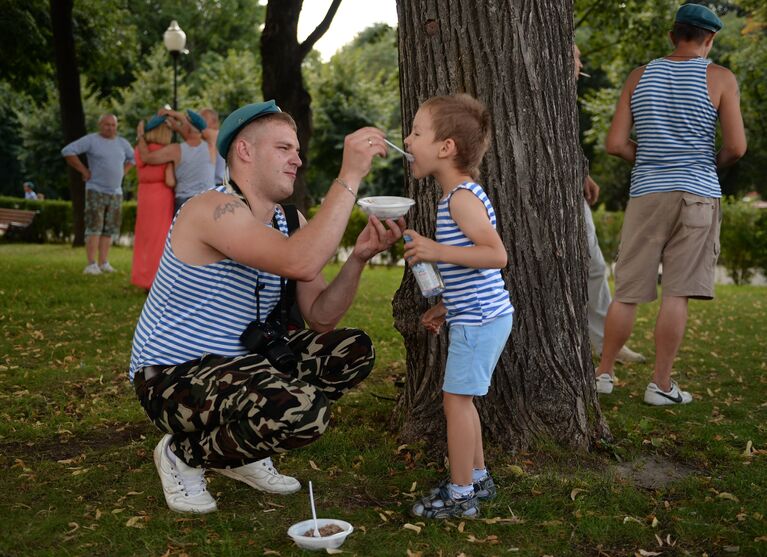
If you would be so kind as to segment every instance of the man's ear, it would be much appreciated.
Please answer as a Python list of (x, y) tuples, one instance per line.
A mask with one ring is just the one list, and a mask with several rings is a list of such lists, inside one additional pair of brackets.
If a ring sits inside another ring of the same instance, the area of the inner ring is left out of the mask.
[(235, 139), (234, 147), (236, 156), (246, 161), (251, 161), (251, 146), (248, 142), (241, 138), (236, 140)]
[(452, 138), (448, 138), (442, 141), (442, 145), (440, 148), (438, 155), (439, 158), (451, 158), (457, 155), (457, 146)]

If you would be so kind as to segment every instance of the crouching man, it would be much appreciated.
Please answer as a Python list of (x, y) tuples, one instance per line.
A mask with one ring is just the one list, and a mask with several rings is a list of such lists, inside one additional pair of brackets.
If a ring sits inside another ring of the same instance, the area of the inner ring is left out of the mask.
[[(321, 270), (336, 251), (354, 205), (359, 184), (370, 169), (373, 156), (386, 154), (382, 131), (366, 127), (346, 136), (340, 175), (330, 184), (323, 205), (309, 224), (299, 214), (300, 229), (289, 236), (286, 212), (279, 203), (291, 195), (300, 161), (295, 122), (272, 101), (244, 106), (231, 114), (221, 126), (216, 146), (231, 170), (229, 183), (191, 198), (179, 212), (167, 238), (158, 273), (135, 330), (129, 373), (139, 400), (151, 421), (165, 434), (153, 453), (168, 507), (177, 512), (208, 513), (216, 510), (216, 502), (207, 490), (204, 475), (206, 468), (271, 493), (292, 493), (301, 488), (298, 480), (277, 473), (269, 456), (307, 445), (320, 437), (328, 425), (331, 404), (364, 379), (374, 366), (374, 351), (370, 338), (361, 330), (334, 328), (351, 305), (366, 262), (401, 238), (404, 221), (382, 223), (372, 216), (344, 266), (329, 285), (322, 279)], [(308, 328), (293, 331), (280, 342), (281, 327), (268, 316), (286, 317), (287, 280), (296, 282), (295, 297)]]

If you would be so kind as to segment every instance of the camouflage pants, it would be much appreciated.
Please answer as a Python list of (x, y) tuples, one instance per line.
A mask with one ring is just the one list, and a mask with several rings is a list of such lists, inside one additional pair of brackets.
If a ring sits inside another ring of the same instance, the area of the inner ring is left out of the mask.
[(160, 430), (174, 435), (170, 447), (177, 456), (191, 466), (217, 468), (237, 467), (275, 454), (307, 445), (320, 437), (327, 427), (330, 417), (329, 406), (371, 373), (375, 357), (371, 340), (363, 331), (352, 329), (339, 329), (325, 333), (303, 330), (291, 334), (289, 344), (299, 361), (296, 372), (290, 375), (277, 371), (263, 356), (256, 354), (233, 357), (207, 354), (199, 359), (172, 366), (144, 368), (134, 376), (134, 387), (141, 404), (151, 420)]

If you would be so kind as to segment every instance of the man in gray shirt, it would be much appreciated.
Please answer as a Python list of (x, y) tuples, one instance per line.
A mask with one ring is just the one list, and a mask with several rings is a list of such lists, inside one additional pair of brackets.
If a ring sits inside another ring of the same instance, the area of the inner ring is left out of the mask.
[(176, 181), (175, 194), (175, 212), (191, 197), (215, 187), (215, 180), (214, 176), (216, 155), (215, 138), (202, 116), (195, 111), (189, 110), (184, 113), (163, 109), (158, 114), (168, 115), (167, 124), (184, 139), (180, 144), (172, 143), (150, 153), (144, 137), (143, 120), (137, 128), (138, 141), (137, 146), (142, 162), (155, 165), (172, 162), (174, 164)]
[[(118, 234), (121, 220), (122, 182), (124, 175), (135, 163), (133, 150), (128, 141), (117, 135), (117, 118), (112, 114), (103, 114), (99, 120), (99, 132), (89, 134), (69, 144), (62, 149), (61, 154), (69, 165), (81, 174), (86, 184), (85, 211), (85, 223), (86, 251), (88, 264), (84, 270), (85, 274), (97, 275), (103, 273), (116, 271), (108, 262), (108, 254), (113, 236)], [(79, 158), (82, 153), (86, 155), (88, 163), (87, 168)]]

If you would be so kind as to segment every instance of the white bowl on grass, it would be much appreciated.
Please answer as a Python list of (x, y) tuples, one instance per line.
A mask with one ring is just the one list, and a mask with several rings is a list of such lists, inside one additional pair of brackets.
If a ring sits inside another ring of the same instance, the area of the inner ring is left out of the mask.
[(287, 533), (300, 548), (312, 550), (333, 549), (340, 547), (344, 542), (347, 536), (353, 532), (353, 528), (351, 524), (342, 520), (317, 518), (318, 529), (330, 525), (337, 525), (342, 531), (332, 535), (322, 537), (306, 536), (305, 533), (313, 531), (314, 527), (314, 521), (310, 519), (296, 523), (289, 528)]
[(405, 215), (411, 207), (415, 204), (415, 200), (406, 197), (388, 196), (376, 196), (359, 199), (357, 203), (366, 214), (375, 216), (380, 219), (396, 219)]

